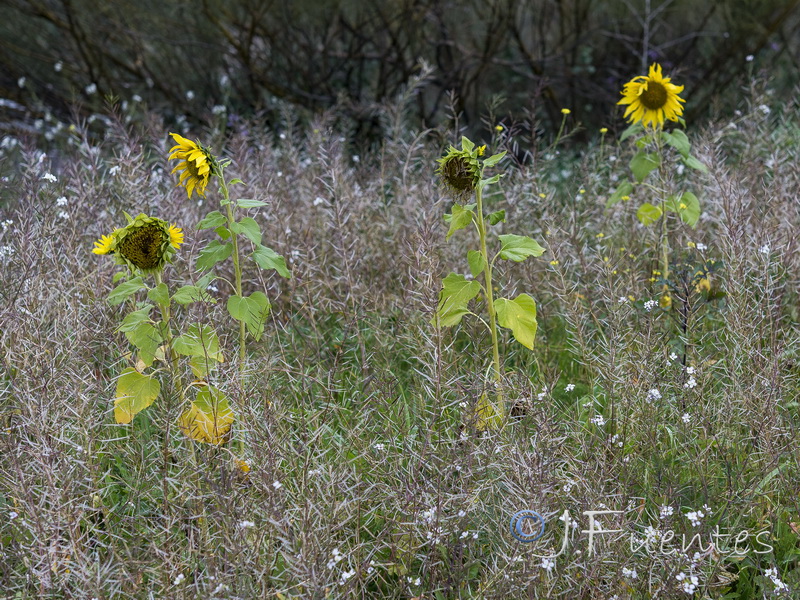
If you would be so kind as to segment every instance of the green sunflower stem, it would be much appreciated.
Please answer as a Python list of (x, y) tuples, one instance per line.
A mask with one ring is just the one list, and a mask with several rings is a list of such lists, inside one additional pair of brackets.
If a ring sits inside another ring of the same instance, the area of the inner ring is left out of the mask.
[[(235, 288), (237, 296), (242, 297), (242, 273), (240, 261), (239, 250), (238, 235), (233, 233), (232, 227), (235, 222), (235, 216), (230, 199), (229, 192), (223, 173), (220, 173), (219, 177), (223, 196), (225, 203), (228, 228), (231, 232), (232, 241), (233, 247), (232, 256), (235, 274)], [(244, 368), (246, 353), (246, 334), (245, 323), (242, 319), (239, 324), (239, 367), (241, 372)]]
[[(668, 222), (666, 204), (662, 194), (660, 206), (662, 214), (661, 223), (661, 269), (662, 277), (666, 282), (669, 277), (669, 258), (670, 248)], [(658, 171), (662, 186), (665, 187), (665, 181), (662, 139), (660, 133), (660, 127), (653, 130), (653, 136), (657, 149), (658, 155), (660, 158)], [(665, 283), (662, 291), (664, 296), (668, 294), (669, 286)]]
[(491, 334), (493, 353), (493, 371), (496, 388), (496, 404), (494, 417), (502, 422), (505, 416), (505, 409), (502, 391), (502, 380), (499, 350), (499, 341), (497, 332), (496, 315), (494, 305), (492, 279), (492, 265), (488, 256), (486, 240), (486, 229), (482, 206), (482, 191), (479, 185), (476, 190), (477, 216), (478, 221), (477, 225), (480, 241), (480, 251), (483, 257), (485, 267), (484, 272), (487, 303), (487, 309), (489, 316), (489, 326)]
[[(174, 339), (170, 323), (171, 317), (170, 304), (169, 300), (165, 303), (157, 302), (160, 311), (167, 344), (167, 351), (166, 356), (173, 385), (177, 391), (181, 407), (182, 411), (186, 403), (185, 389), (179, 367), (179, 357), (173, 346)], [(208, 533), (208, 523), (206, 515), (204, 502), (202, 498), (196, 498), (197, 509), (200, 515), (199, 520), (201, 535), (201, 545), (204, 545), (209, 538)], [(189, 443), (193, 468), (197, 478), (198, 489), (203, 489), (200, 477), (200, 470), (194, 442), (190, 439)], [(163, 283), (161, 271), (155, 271), (154, 278), (157, 286)], [(164, 443), (168, 443), (168, 438)]]

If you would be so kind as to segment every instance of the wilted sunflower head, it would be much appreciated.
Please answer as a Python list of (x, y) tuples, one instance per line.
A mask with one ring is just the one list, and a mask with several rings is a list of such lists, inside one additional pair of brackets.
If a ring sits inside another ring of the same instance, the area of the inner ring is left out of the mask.
[(113, 235), (114, 240), (108, 252), (113, 252), (118, 263), (127, 265), (130, 269), (146, 273), (160, 271), (171, 259), (176, 250), (183, 242), (183, 234), (181, 229), (160, 219), (140, 214), (135, 218), (125, 214), (129, 225), (115, 231)]
[(462, 136), (462, 146), (460, 150), (451, 145), (446, 155), (436, 161), (439, 163), (436, 173), (440, 175), (444, 188), (457, 200), (469, 197), (477, 187), (481, 177), (481, 166), (478, 159), (485, 153), (485, 146), (475, 147), (473, 142)]
[(659, 64), (650, 65), (648, 76), (636, 76), (629, 82), (625, 84), (622, 93), (623, 97), (617, 104), (628, 105), (624, 115), (632, 123), (640, 122), (646, 127), (649, 123), (658, 128), (663, 127), (665, 120), (677, 121), (684, 111), (681, 104), (686, 101), (677, 95), (684, 90), (684, 86), (677, 86), (669, 82), (670, 78), (662, 76), (662, 70)]
[(180, 160), (171, 173), (182, 171), (178, 185), (182, 185), (186, 188), (189, 199), (193, 192), (196, 191), (199, 196), (204, 197), (206, 188), (211, 176), (216, 173), (218, 168), (216, 159), (207, 148), (198, 143), (183, 137), (175, 133), (170, 133), (177, 145), (170, 149), (169, 160)]

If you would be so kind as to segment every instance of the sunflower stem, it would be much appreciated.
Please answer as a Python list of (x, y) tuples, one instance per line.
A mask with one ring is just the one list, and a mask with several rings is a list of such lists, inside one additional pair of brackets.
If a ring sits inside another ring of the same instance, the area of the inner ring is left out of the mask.
[(505, 415), (502, 385), (501, 366), (499, 352), (499, 343), (496, 322), (496, 315), (494, 306), (492, 280), (492, 264), (488, 256), (486, 240), (486, 229), (482, 206), (482, 189), (480, 185), (476, 189), (477, 217), (478, 221), (477, 225), (480, 241), (480, 251), (483, 257), (484, 263), (485, 288), (487, 301), (487, 309), (489, 316), (489, 328), (491, 333), (493, 353), (493, 371), (496, 388), (496, 405), (494, 418), (502, 422)]
[[(185, 390), (179, 368), (178, 355), (173, 346), (174, 339), (170, 323), (171, 317), (170, 300), (165, 303), (157, 302), (162, 318), (162, 322), (167, 344), (167, 354), (169, 370), (173, 385), (177, 391), (182, 411), (186, 401)], [(206, 517), (204, 502), (202, 498), (196, 498), (197, 509), (200, 514), (199, 521), (201, 533), (201, 548), (208, 539), (208, 525)], [(197, 481), (198, 489), (203, 490), (194, 441), (190, 439), (189, 443), (193, 468)], [(154, 278), (157, 286), (163, 283), (161, 271), (155, 271)], [(167, 438), (165, 444), (169, 443)]]
[[(223, 172), (220, 172), (219, 177), (221, 189), (225, 204), (228, 223), (228, 228), (231, 233), (233, 247), (232, 256), (235, 274), (235, 290), (237, 296), (242, 297), (242, 276), (239, 252), (238, 235), (233, 232), (232, 227), (235, 222), (235, 216), (230, 199), (228, 187)], [(246, 352), (245, 341), (246, 337), (245, 322), (240, 320), (239, 325), (239, 366), (240, 374), (244, 368)]]

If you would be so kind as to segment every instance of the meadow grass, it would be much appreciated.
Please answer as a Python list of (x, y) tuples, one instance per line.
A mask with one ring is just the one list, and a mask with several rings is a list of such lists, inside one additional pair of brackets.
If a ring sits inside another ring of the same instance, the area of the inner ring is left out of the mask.
[[(539, 328), (533, 352), (501, 336), (509, 420), (501, 430), (477, 432), (473, 412), (486, 387), (488, 333), (475, 321), (440, 330), (433, 319), (442, 277), (451, 269), (462, 273), (469, 234), (445, 243), (442, 215), (451, 208), (432, 174), (442, 148), (431, 135), (405, 130), (398, 119), (380, 151), (355, 158), (332, 113), (300, 129), (288, 117), (280, 137), (255, 121), (224, 132), (213, 126), (194, 134), (234, 161), (228, 170), (248, 183), (242, 196), (267, 200), (268, 207), (251, 210), (270, 246), (288, 258), (292, 279), (245, 271), (244, 288), (265, 291), (274, 305), (264, 338), (250, 343), (244, 369), (236, 368), (237, 326), (224, 311), (226, 288), (211, 289), (219, 303), (193, 305), (172, 316), (179, 323), (203, 319), (217, 324), (227, 359), (215, 377), (237, 413), (233, 442), (220, 446), (193, 444), (174, 425), (181, 408), (169, 392), (126, 427), (113, 422), (113, 389), (131, 348), (117, 329), (123, 309), (106, 303), (115, 267), (91, 253), (92, 241), (115, 226), (123, 212), (145, 212), (183, 226), (187, 238), (164, 277), (176, 283), (198, 280), (192, 260), (208, 235), (193, 229), (209, 207), (176, 188), (166, 159), (167, 132), (154, 116), (131, 126), (115, 111), (94, 124), (77, 123), (65, 142), (43, 153), (34, 138), (3, 146), (0, 216), (0, 583), (3, 598), (497, 598), (764, 598), (800, 590), (797, 537), (800, 530), (798, 426), (798, 282), (800, 278), (800, 123), (796, 105), (782, 105), (756, 88), (734, 118), (689, 131), (695, 153), (710, 171), (670, 175), (690, 181), (704, 208), (696, 230), (683, 225), (675, 232), (670, 260), (676, 290), (671, 311), (661, 309), (657, 233), (638, 224), (635, 201), (606, 208), (606, 200), (626, 172), (633, 149), (605, 138), (604, 146), (540, 148), (506, 130), (488, 151), (530, 151), (484, 199), (490, 210), (506, 209), (515, 231), (541, 240), (546, 255), (502, 270), (505, 294), (526, 290), (537, 299)], [(512, 514), (531, 508), (547, 518), (546, 536), (534, 544), (519, 543), (508, 532)], [(606, 529), (622, 529), (622, 535), (598, 535), (590, 557), (585, 510), (622, 511), (598, 517)], [(750, 532), (741, 555), (732, 554), (733, 538), (708, 541), (718, 526), (720, 533)], [(562, 543), (565, 509), (578, 522), (566, 552), (549, 561)], [(697, 288), (692, 278), (712, 260), (709, 290)], [(631, 533), (655, 550), (631, 550)]]

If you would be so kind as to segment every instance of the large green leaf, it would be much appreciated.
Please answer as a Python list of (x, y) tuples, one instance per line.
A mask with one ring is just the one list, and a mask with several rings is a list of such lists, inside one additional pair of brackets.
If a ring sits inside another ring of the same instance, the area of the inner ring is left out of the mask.
[(163, 337), (159, 328), (147, 321), (138, 322), (136, 326), (124, 332), (126, 337), (138, 350), (138, 357), (146, 366), (150, 366), (154, 359), (157, 350), (163, 341)]
[(206, 290), (194, 285), (187, 285), (179, 288), (171, 298), (178, 304), (186, 305), (195, 302), (203, 301), (213, 303), (217, 302)]
[(197, 270), (206, 270), (211, 268), (217, 263), (226, 259), (231, 255), (233, 247), (232, 243), (228, 242), (223, 244), (216, 240), (212, 240), (206, 247), (201, 250), (196, 263)]
[(685, 165), (693, 169), (700, 171), (704, 173), (708, 173), (707, 167), (696, 158), (690, 155), (684, 158)]
[(241, 221), (233, 223), (230, 227), (231, 231), (237, 234), (241, 234), (248, 238), (253, 244), (260, 245), (262, 235), (259, 224), (251, 217), (244, 217)]
[(469, 281), (462, 275), (451, 273), (443, 280), (443, 287), (440, 293), (437, 314), (441, 326), (452, 326), (458, 324), (464, 315), (470, 312), (467, 308), (468, 302), (480, 292), (480, 284), (476, 281)]
[(488, 215), (489, 224), (493, 226), (501, 222), (505, 222), (506, 214), (505, 210), (504, 209), (497, 211)]
[(291, 274), (286, 266), (285, 259), (270, 248), (262, 245), (258, 245), (252, 255), (253, 260), (263, 269), (268, 270), (272, 269), (276, 270), (278, 274), (285, 278), (291, 278)]
[(244, 322), (249, 333), (257, 340), (260, 338), (264, 330), (264, 325), (270, 310), (270, 304), (265, 294), (261, 292), (255, 292), (247, 297), (238, 296), (236, 295), (229, 297), (227, 304), (227, 308), (230, 314), (234, 319)]
[(108, 297), (109, 304), (114, 305), (120, 304), (144, 287), (142, 277), (138, 276), (130, 280), (122, 283), (112, 290)]
[(451, 213), (444, 215), (445, 222), (449, 222), (450, 226), (446, 237), (446, 241), (457, 231), (467, 227), (473, 222), (475, 204), (462, 205), (454, 204)]
[(657, 221), (662, 215), (662, 209), (649, 203), (644, 203), (639, 208), (637, 212), (637, 217), (643, 225), (648, 226)]
[(642, 182), (650, 172), (657, 168), (660, 164), (660, 157), (656, 154), (640, 152), (633, 157), (630, 163), (630, 168), (638, 182)]
[(536, 318), (536, 304), (532, 297), (526, 294), (521, 294), (513, 300), (502, 298), (495, 301), (495, 307), (500, 325), (511, 330), (515, 339), (524, 346), (532, 350), (538, 325)]
[(681, 129), (677, 129), (672, 132), (662, 132), (662, 139), (668, 144), (677, 150), (684, 158), (688, 157), (691, 149), (691, 144), (685, 133)]
[(690, 226), (695, 227), (698, 221), (701, 211), (698, 198), (691, 192), (685, 192), (676, 196), (670, 196), (665, 204), (665, 208), (678, 214), (682, 220)]
[(612, 195), (608, 199), (606, 205), (607, 208), (612, 206), (621, 201), (623, 197), (628, 196), (633, 192), (633, 186), (630, 181), (626, 180), (620, 184)]
[(491, 167), (498, 163), (507, 153), (507, 151), (502, 151), (502, 152), (491, 156), (483, 161), (483, 167)]
[(546, 250), (530, 237), (511, 234), (499, 235), (502, 244), (500, 254), (501, 259), (510, 260), (516, 262), (520, 262), (531, 256), (537, 257), (542, 255)]
[(467, 258), (471, 273), (472, 273), (473, 277), (477, 277), (484, 270), (485, 266), (485, 262), (480, 251), (470, 250), (467, 254)]
[(207, 214), (205, 218), (200, 221), (197, 226), (197, 230), (210, 229), (214, 229), (226, 223), (227, 221), (226, 217), (218, 211), (212, 211)]
[(215, 360), (222, 363), (224, 359), (220, 349), (219, 340), (215, 331), (211, 326), (204, 324), (191, 324), (185, 334), (173, 340), (173, 349), (179, 354), (186, 356), (208, 357), (211, 360)]
[(155, 287), (148, 291), (148, 298), (158, 304), (163, 305), (168, 304), (169, 300), (169, 294), (167, 285), (162, 282)]
[(160, 382), (151, 376), (144, 375), (132, 368), (126, 368), (117, 380), (116, 392), (114, 403), (114, 413), (116, 422), (122, 424), (129, 424), (135, 415), (150, 406), (158, 396), (160, 391)]
[(218, 389), (209, 385), (203, 385), (189, 409), (180, 416), (178, 422), (179, 426), (185, 435), (196, 441), (217, 445), (224, 444), (229, 438), (230, 430), (235, 418), (227, 397)]
[(150, 319), (149, 315), (153, 307), (149, 304), (140, 309), (129, 313), (125, 316), (118, 330), (122, 332), (130, 331), (136, 328), (140, 323), (149, 321)]

